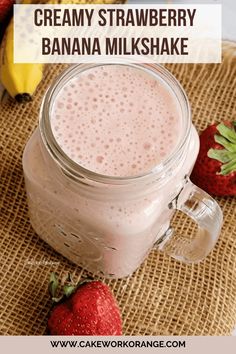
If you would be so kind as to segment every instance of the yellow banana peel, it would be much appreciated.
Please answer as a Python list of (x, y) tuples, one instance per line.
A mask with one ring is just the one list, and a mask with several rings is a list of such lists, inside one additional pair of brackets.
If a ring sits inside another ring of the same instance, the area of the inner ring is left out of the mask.
[(14, 63), (13, 58), (14, 53), (13, 42), (13, 21), (12, 19), (8, 26), (1, 46), (0, 69), (0, 80), (3, 85), (11, 96), (20, 102), (30, 101), (33, 94), (36, 88), (42, 79), (43, 75), (43, 64), (28, 64)]

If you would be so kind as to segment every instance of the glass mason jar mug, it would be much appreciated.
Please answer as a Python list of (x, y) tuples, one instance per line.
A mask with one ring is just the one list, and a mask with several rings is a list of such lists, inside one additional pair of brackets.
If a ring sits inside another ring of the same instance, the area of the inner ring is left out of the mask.
[[(53, 134), (50, 119), (54, 101), (62, 87), (74, 77), (85, 71), (102, 64), (79, 64), (68, 69), (60, 75), (45, 95), (41, 108), (39, 126), (26, 145), (23, 156), (23, 165), (31, 224), (38, 235), (56, 250), (76, 264), (81, 266), (92, 272), (115, 278), (127, 276), (136, 270), (154, 246), (182, 262), (197, 262), (205, 258), (214, 246), (218, 238), (222, 223), (222, 213), (217, 203), (206, 193), (191, 183), (188, 177), (196, 160), (199, 148), (199, 139), (191, 120), (190, 108), (186, 95), (177, 80), (162, 66), (147, 64), (118, 64), (132, 66), (164, 81), (176, 98), (181, 112), (182, 126), (182, 135), (173, 153), (151, 170), (141, 175), (126, 177), (113, 177), (99, 174), (83, 167), (69, 158), (58, 144)], [(169, 225), (175, 210), (179, 210), (195, 221), (198, 226), (197, 232), (189, 238), (184, 235), (176, 239), (174, 232)]]

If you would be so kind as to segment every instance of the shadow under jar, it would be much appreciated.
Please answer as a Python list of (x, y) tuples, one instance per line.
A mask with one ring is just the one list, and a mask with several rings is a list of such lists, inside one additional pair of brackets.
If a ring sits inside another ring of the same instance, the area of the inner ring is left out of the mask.
[[(128, 276), (138, 268), (153, 247), (157, 248), (184, 262), (197, 262), (205, 258), (215, 245), (222, 225), (222, 213), (217, 203), (207, 194), (191, 183), (188, 177), (196, 160), (199, 148), (199, 139), (196, 131), (191, 122), (191, 115), (188, 100), (180, 84), (166, 69), (159, 65), (118, 63), (120, 64), (82, 64), (70, 67), (58, 77), (46, 93), (41, 107), (39, 126), (26, 145), (23, 156), (23, 165), (31, 224), (38, 235), (56, 250), (74, 263), (94, 273), (116, 278)], [(188, 240), (184, 234), (175, 241), (173, 231), (170, 226), (171, 219), (176, 209), (180, 210), (197, 223), (198, 231)]]

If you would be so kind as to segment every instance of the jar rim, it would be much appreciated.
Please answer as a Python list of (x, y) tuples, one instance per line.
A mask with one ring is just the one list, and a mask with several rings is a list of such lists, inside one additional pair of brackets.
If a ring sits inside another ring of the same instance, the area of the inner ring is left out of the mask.
[[(88, 64), (76, 64), (62, 71), (45, 93), (40, 109), (39, 124), (39, 128), (42, 139), (45, 146), (52, 157), (59, 165), (63, 172), (74, 180), (82, 181), (81, 179), (91, 180), (96, 182), (108, 184), (125, 184), (134, 182), (134, 181), (147, 179), (155, 177), (155, 181), (162, 177), (164, 172), (168, 172), (174, 162), (181, 154), (184, 148), (190, 132), (191, 124), (191, 111), (189, 102), (186, 94), (182, 86), (176, 78), (163, 66), (158, 64), (130, 63), (126, 61), (117, 61), (119, 62)], [(53, 103), (53, 99), (62, 88), (58, 89), (58, 85), (66, 83), (76, 75), (85, 70), (104, 65), (122, 65), (131, 66), (135, 68), (142, 69), (152, 75), (162, 79), (177, 99), (181, 109), (183, 124), (183, 134), (179, 139), (178, 143), (172, 153), (165, 159), (161, 161), (150, 170), (138, 175), (128, 176), (116, 176), (104, 175), (90, 170), (73, 161), (63, 150), (56, 141), (51, 128), (50, 115), (50, 109)]]

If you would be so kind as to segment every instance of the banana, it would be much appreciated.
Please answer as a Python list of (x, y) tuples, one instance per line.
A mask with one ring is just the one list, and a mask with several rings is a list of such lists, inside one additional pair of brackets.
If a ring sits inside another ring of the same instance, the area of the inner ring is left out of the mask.
[(12, 19), (6, 30), (5, 35), (3, 39), (1, 55), (0, 62), (0, 80), (3, 85), (10, 95), (14, 98), (19, 102), (25, 102), (30, 101), (35, 90), (38, 85), (42, 79), (43, 75), (43, 64), (28, 64), (14, 63), (13, 60), (13, 21)]
[[(2, 84), (11, 96), (19, 102), (27, 102), (31, 100), (34, 93), (43, 76), (43, 70), (44, 64), (31, 63), (27, 64), (23, 63), (13, 63), (14, 48), (13, 37), (14, 24), (12, 18), (7, 28), (2, 42), (0, 56), (0, 80)], [(127, 1), (101, 0), (23, 0), (22, 4), (43, 4), (47, 3), (54, 4), (107, 4), (124, 3)]]

